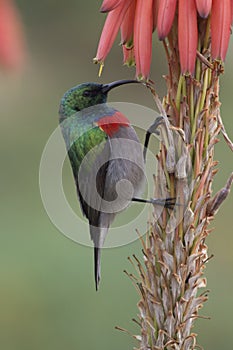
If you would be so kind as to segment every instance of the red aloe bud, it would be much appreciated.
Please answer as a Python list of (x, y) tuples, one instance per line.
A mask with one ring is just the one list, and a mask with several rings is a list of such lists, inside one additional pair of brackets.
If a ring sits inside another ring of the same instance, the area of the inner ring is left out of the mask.
[(137, 1), (133, 0), (128, 9), (124, 17), (123, 21), (121, 25), (121, 43), (124, 44), (128, 42), (132, 42), (134, 25), (134, 18), (135, 12), (136, 2)]
[(121, 4), (122, 5), (124, 1), (125, 0), (104, 0), (101, 6), (100, 10), (102, 13), (111, 11)]
[(212, 0), (196, 0), (196, 4), (197, 10), (200, 16), (200, 17), (205, 18), (207, 18), (211, 10), (212, 4)]
[(135, 19), (134, 24), (134, 47), (136, 66), (136, 75), (141, 78), (144, 79), (148, 78), (150, 69), (152, 52), (152, 41), (153, 21), (152, 10), (153, 0), (137, 0), (136, 7)]
[(212, 0), (196, 0), (197, 11), (202, 18), (206, 18), (208, 17), (211, 10), (212, 4)]
[(25, 43), (21, 21), (18, 13), (12, 1), (8, 0), (1, 0), (0, 3), (0, 62), (5, 68), (19, 70), (21, 69), (25, 61)]
[(217, 0), (213, 0), (211, 19), (211, 35), (212, 55), (213, 59), (220, 59), (224, 61), (225, 59), (230, 37), (231, 23), (232, 16), (231, 11), (231, 0), (227, 0), (221, 1)]
[(176, 8), (177, 0), (160, 0), (159, 5), (158, 13), (157, 28), (158, 36), (160, 40), (164, 40), (165, 38), (169, 33), (174, 19)]
[(180, 60), (181, 70), (183, 74), (187, 72), (193, 74), (195, 68), (196, 54), (198, 37), (197, 22), (197, 16), (196, 9), (195, 0), (179, 0), (178, 26), (178, 41)]
[(96, 62), (103, 62), (108, 54), (111, 48), (119, 30), (121, 24), (128, 8), (132, 1), (133, 0), (124, 0), (123, 4), (122, 4), (110, 12), (107, 16), (100, 38), (96, 56), (94, 60)]

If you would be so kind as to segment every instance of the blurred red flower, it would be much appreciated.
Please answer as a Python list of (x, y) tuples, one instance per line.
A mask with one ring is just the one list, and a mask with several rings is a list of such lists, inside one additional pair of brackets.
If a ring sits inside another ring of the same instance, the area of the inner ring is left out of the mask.
[(24, 34), (21, 21), (20, 16), (17, 9), (14, 4), (12, 0), (0, 0), (0, 64), (3, 68), (11, 70), (21, 70), (25, 61), (26, 52), (25, 47), (25, 41)]

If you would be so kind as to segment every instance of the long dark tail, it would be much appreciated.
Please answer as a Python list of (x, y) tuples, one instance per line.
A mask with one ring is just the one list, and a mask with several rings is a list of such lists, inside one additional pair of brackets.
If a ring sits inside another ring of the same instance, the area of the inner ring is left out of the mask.
[[(94, 244), (94, 270), (95, 280), (96, 290), (98, 290), (101, 275), (100, 270), (101, 272), (101, 248), (103, 247), (104, 241), (108, 231), (108, 228), (104, 227), (99, 227), (90, 225), (90, 234)], [(105, 225), (105, 223), (103, 220), (103, 225)]]
[(94, 247), (94, 270), (95, 280), (96, 292), (98, 289), (101, 276), (100, 274), (101, 272), (101, 260), (100, 262), (101, 254), (101, 249), (98, 247)]

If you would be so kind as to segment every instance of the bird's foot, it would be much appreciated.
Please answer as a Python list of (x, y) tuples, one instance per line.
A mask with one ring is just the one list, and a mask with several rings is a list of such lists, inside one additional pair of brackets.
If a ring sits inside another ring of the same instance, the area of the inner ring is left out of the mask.
[(157, 117), (151, 126), (148, 128), (147, 133), (159, 135), (160, 134), (158, 130), (157, 129), (163, 122), (164, 118), (161, 116), (159, 117)]
[(176, 206), (180, 206), (180, 204), (178, 203), (176, 203), (176, 198), (172, 198), (160, 199), (156, 198), (148, 199), (135, 198), (135, 197), (131, 199), (133, 202), (148, 203), (150, 204), (162, 206), (169, 209), (173, 209), (175, 205)]
[(164, 206), (165, 208), (172, 209), (175, 207), (173, 206), (179, 205), (181, 204), (176, 203), (176, 198), (172, 198), (160, 199), (155, 198), (153, 199), (152, 197), (151, 202), (151, 204), (156, 205)]

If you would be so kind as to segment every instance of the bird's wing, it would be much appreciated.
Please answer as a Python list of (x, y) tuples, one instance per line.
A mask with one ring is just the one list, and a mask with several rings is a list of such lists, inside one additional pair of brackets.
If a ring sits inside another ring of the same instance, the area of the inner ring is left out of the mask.
[(68, 153), (71, 163), (82, 210), (84, 214), (88, 219), (91, 225), (99, 225), (99, 217), (101, 209), (101, 201), (103, 197), (104, 187), (110, 151), (107, 135), (97, 127), (95, 127), (82, 134), (72, 145)]

